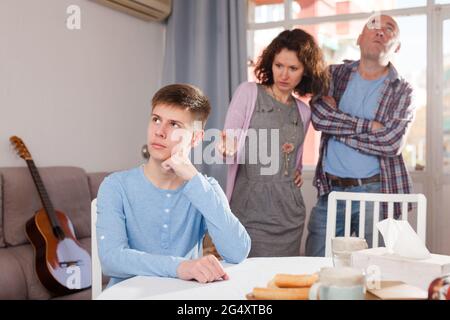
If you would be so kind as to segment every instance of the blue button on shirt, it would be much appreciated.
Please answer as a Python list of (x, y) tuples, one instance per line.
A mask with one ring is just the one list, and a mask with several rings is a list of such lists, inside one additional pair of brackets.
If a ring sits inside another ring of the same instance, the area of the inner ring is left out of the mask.
[(213, 240), (217, 250), (228, 263), (239, 263), (246, 258), (250, 250), (250, 238), (246, 230), (231, 211), (226, 196), (215, 179), (198, 174), (175, 190), (165, 190), (155, 187), (144, 175), (143, 166), (126, 171), (118, 172), (106, 177), (99, 189), (97, 201), (97, 233), (99, 256), (103, 273), (111, 277), (109, 286), (135, 275), (170, 277), (177, 277), (176, 269), (181, 262), (188, 259), (195, 259), (201, 256), (203, 238), (207, 230)]
[[(338, 141), (332, 136), (328, 143), (324, 167), (325, 172), (332, 174), (339, 177), (360, 178), (366, 178), (380, 173), (380, 164), (377, 156), (364, 154)], [(348, 114), (360, 118), (370, 120), (374, 120), (379, 105), (379, 101), (386, 76), (380, 78), (375, 80), (364, 80), (358, 72), (353, 73), (339, 104), (339, 109)]]

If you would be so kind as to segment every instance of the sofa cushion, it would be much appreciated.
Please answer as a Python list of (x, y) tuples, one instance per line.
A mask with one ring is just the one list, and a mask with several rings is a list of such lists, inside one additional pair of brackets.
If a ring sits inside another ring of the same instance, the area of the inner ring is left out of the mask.
[(3, 207), (2, 198), (3, 194), (2, 189), (2, 176), (0, 172), (0, 248), (5, 247), (4, 237), (3, 228)]
[(109, 173), (105, 172), (100, 172), (96, 173), (89, 173), (88, 175), (88, 179), (91, 197), (91, 200), (97, 198), (97, 195), (100, 184), (102, 183), (105, 177), (109, 175)]
[(8, 248), (2, 248), (0, 251), (0, 300), (11, 299), (27, 299), (27, 287), (24, 272), (19, 261), (15, 257)]
[(35, 271), (35, 267), (34, 254), (33, 248), (29, 243), (24, 245), (6, 248), (14, 257), (19, 263), (23, 271), (27, 289), (27, 294), (26, 299), (48, 299), (55, 295), (45, 289), (40, 282)]
[[(32, 246), (28, 244), (19, 246), (3, 249), (9, 251), (19, 263), (22, 268), (23, 272), (23, 276), (26, 282), (26, 286), (28, 289), (27, 299), (33, 299), (40, 300), (54, 298), (58, 296), (55, 293), (48, 291), (40, 282), (35, 271), (34, 251)], [(91, 237), (87, 238), (79, 239), (80, 245), (90, 253), (90, 247)]]
[[(72, 222), (74, 226), (77, 238), (90, 237), (90, 205), (91, 199), (87, 175), (83, 169), (72, 167), (49, 167), (38, 169), (46, 189), (55, 209), (66, 214)], [(25, 224), (34, 214), (38, 210), (42, 207), (39, 196), (27, 167), (21, 167), (19, 168), (2, 168), (0, 171), (3, 177), (3, 227), (5, 244), (13, 246), (28, 243), (25, 231)]]

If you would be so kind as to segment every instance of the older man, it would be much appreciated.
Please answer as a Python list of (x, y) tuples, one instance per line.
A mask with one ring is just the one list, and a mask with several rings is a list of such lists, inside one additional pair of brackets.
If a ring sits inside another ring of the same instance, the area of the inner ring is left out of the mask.
[[(312, 122), (315, 129), (322, 132), (319, 160), (317, 166), (314, 181), (319, 197), (315, 206), (312, 210), (308, 229), (309, 233), (306, 244), (306, 256), (324, 256), (325, 246), (328, 194), (332, 191), (381, 193), (410, 193), (412, 184), (401, 154), (409, 127), (414, 117), (414, 109), (411, 104), (412, 88), (406, 81), (399, 76), (391, 61), (395, 53), (400, 50), (399, 31), (398, 25), (392, 17), (385, 15), (378, 15), (370, 18), (358, 38), (357, 43), (360, 48), (360, 61), (346, 61), (342, 64), (330, 66), (331, 80), (329, 96), (316, 98), (312, 102)], [(337, 235), (344, 235), (345, 218), (344, 207), (341, 203), (338, 207), (336, 226)], [(371, 206), (367, 206), (365, 238), (371, 246), (373, 217), (371, 213)], [(359, 205), (355, 204), (352, 207), (352, 232), (358, 234), (359, 216)], [(397, 217), (401, 211), (397, 206), (394, 211)]]

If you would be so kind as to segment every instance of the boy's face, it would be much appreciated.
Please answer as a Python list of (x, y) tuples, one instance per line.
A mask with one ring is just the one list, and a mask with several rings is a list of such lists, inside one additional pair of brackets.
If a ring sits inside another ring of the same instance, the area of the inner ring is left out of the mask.
[(164, 161), (171, 157), (172, 154), (181, 148), (186, 152), (188, 152), (198, 139), (198, 135), (194, 135), (194, 126), (195, 118), (189, 111), (168, 105), (160, 104), (153, 107), (151, 118), (148, 127), (148, 135), (147, 140), (150, 156), (153, 160)]

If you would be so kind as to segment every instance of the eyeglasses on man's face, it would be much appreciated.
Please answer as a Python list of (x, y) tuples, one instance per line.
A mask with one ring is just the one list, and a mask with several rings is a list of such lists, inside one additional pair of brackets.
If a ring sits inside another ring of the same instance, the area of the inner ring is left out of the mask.
[(396, 34), (396, 30), (395, 25), (391, 22), (389, 21), (382, 23), (380, 18), (378, 17), (374, 17), (368, 21), (366, 25), (369, 30), (379, 30), (383, 31), (384, 34), (390, 37), (394, 37)]

